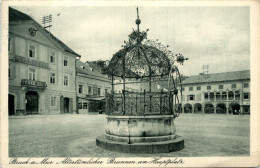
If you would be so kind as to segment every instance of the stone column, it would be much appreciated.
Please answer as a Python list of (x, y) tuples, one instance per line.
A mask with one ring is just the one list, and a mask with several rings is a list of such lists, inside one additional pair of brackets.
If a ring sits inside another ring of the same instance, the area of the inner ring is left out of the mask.
[(22, 90), (21, 92), (20, 103), (21, 101), (20, 106), (20, 108), (24, 110), (26, 109), (26, 100), (27, 102), (26, 98), (25, 93), (26, 95), (26, 90)]
[(230, 114), (228, 113), (229, 111), (229, 106), (230, 105), (226, 104), (226, 114)]
[(234, 102), (236, 100), (235, 97), (235, 91), (233, 91), (234, 97)]
[(204, 115), (205, 111), (205, 104), (202, 104), (202, 112)]
[(213, 105), (214, 109), (214, 114), (216, 114), (216, 106), (217, 108), (216, 104)]
[(216, 102), (216, 92), (214, 92), (214, 102)]
[(194, 113), (194, 104), (192, 104), (192, 113)]
[(220, 100), (222, 100), (222, 91), (220, 91)]
[(182, 107), (182, 113), (184, 113), (184, 104)]
[(244, 113), (244, 109), (243, 105), (240, 104), (240, 114), (243, 114)]
[(227, 99), (228, 101), (229, 97), (229, 91), (226, 91)]

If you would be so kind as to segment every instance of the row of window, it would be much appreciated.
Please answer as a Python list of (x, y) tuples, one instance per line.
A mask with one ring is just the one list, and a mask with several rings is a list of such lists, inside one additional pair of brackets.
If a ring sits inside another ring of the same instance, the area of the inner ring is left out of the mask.
[[(88, 86), (88, 95), (92, 95), (101, 96), (101, 88), (96, 87), (98, 86), (94, 86), (92, 87), (93, 86)], [(78, 91), (79, 94), (84, 94), (84, 92), (83, 85), (79, 84)], [(108, 90), (106, 89), (105, 89), (105, 93), (106, 95)]]
[(78, 105), (78, 109), (87, 109), (88, 107), (88, 103), (86, 102), (79, 102)]
[[(244, 88), (248, 88), (249, 87), (249, 83), (244, 83), (243, 86)], [(231, 88), (233, 89), (237, 88), (237, 84), (231, 84)], [(218, 85), (218, 89), (222, 89), (225, 87), (222, 85)], [(196, 88), (197, 90), (201, 90), (201, 86), (197, 86)], [(211, 86), (207, 86), (207, 90), (211, 90)], [(189, 87), (189, 91), (193, 91), (193, 87)], [(185, 87), (184, 88), (183, 86), (182, 91), (185, 91)]]
[[(35, 81), (36, 79), (36, 69), (32, 68), (29, 68), (28, 79), (31, 80)], [(56, 78), (56, 73), (52, 72), (49, 74), (49, 83), (51, 84), (55, 84), (57, 83)], [(69, 84), (69, 77), (68, 75), (64, 75), (63, 84), (64, 86), (68, 86)]]
[[(36, 58), (37, 56), (37, 49), (36, 45), (30, 44), (28, 44), (28, 57), (31, 58)], [(51, 63), (55, 63), (56, 61), (56, 56), (55, 52), (49, 52), (49, 62)], [(11, 54), (13, 51), (13, 38), (9, 38), (8, 45), (8, 50)], [(63, 66), (68, 66), (68, 58), (65, 57), (63, 61)]]
[[(195, 95), (187, 95), (187, 101), (195, 101)], [(213, 101), (214, 97), (214, 94), (209, 94), (211, 95), (205, 94), (204, 97), (204, 99), (212, 99)], [(243, 95), (243, 99), (246, 100), (250, 99), (250, 94), (248, 93), (244, 93)], [(201, 101), (201, 94), (198, 94), (196, 97), (196, 101)], [(225, 94), (223, 94), (221, 98), (223, 99), (221, 100), (223, 100), (227, 99), (227, 95)], [(240, 98), (240, 94), (235, 94), (235, 98), (239, 98), (238, 99)], [(234, 94), (230, 95), (229, 94), (229, 98), (234, 98)], [(182, 99), (182, 101), (185, 101), (185, 97), (183, 94)], [(220, 97), (220, 95), (216, 95), (216, 99), (219, 99)]]

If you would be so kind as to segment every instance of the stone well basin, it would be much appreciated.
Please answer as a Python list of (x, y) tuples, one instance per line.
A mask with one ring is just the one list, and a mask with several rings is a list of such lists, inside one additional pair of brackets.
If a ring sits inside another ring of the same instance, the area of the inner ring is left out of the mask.
[(174, 116), (172, 115), (158, 115), (136, 116), (117, 116), (109, 115), (111, 116), (107, 116), (107, 122), (106, 133), (105, 135), (107, 139), (114, 141), (132, 143), (138, 143), (166, 141), (175, 139), (176, 135), (176, 129), (174, 125)]

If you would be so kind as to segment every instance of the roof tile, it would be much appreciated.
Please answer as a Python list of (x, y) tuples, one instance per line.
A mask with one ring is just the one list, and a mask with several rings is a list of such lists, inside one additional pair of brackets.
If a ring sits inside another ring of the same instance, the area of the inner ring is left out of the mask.
[(182, 82), (182, 84), (186, 84), (201, 83), (219, 82), (224, 81), (230, 81), (237, 80), (250, 79), (250, 70), (245, 70), (241, 71), (237, 71), (221, 73), (207, 74), (198, 75), (190, 76)]

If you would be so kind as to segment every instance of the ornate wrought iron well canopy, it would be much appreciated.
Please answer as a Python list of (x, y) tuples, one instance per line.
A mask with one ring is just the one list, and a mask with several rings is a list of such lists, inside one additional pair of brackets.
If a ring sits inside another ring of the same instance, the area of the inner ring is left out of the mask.
[(124, 41), (125, 43), (119, 51), (114, 54), (110, 62), (108, 67), (103, 71), (112, 76), (124, 78), (133, 78), (156, 77), (161, 77), (165, 76), (169, 74), (174, 63), (176, 61), (180, 63), (183, 63), (185, 59), (181, 54), (174, 55), (169, 49), (168, 51), (168, 44), (166, 47), (159, 43), (158, 40), (155, 41), (147, 39), (147, 33), (149, 29), (145, 31), (139, 32), (139, 26), (141, 22), (139, 18), (138, 11), (137, 7), (137, 17), (136, 22), (137, 26), (137, 30), (133, 30), (133, 31), (129, 36), (129, 41)]

